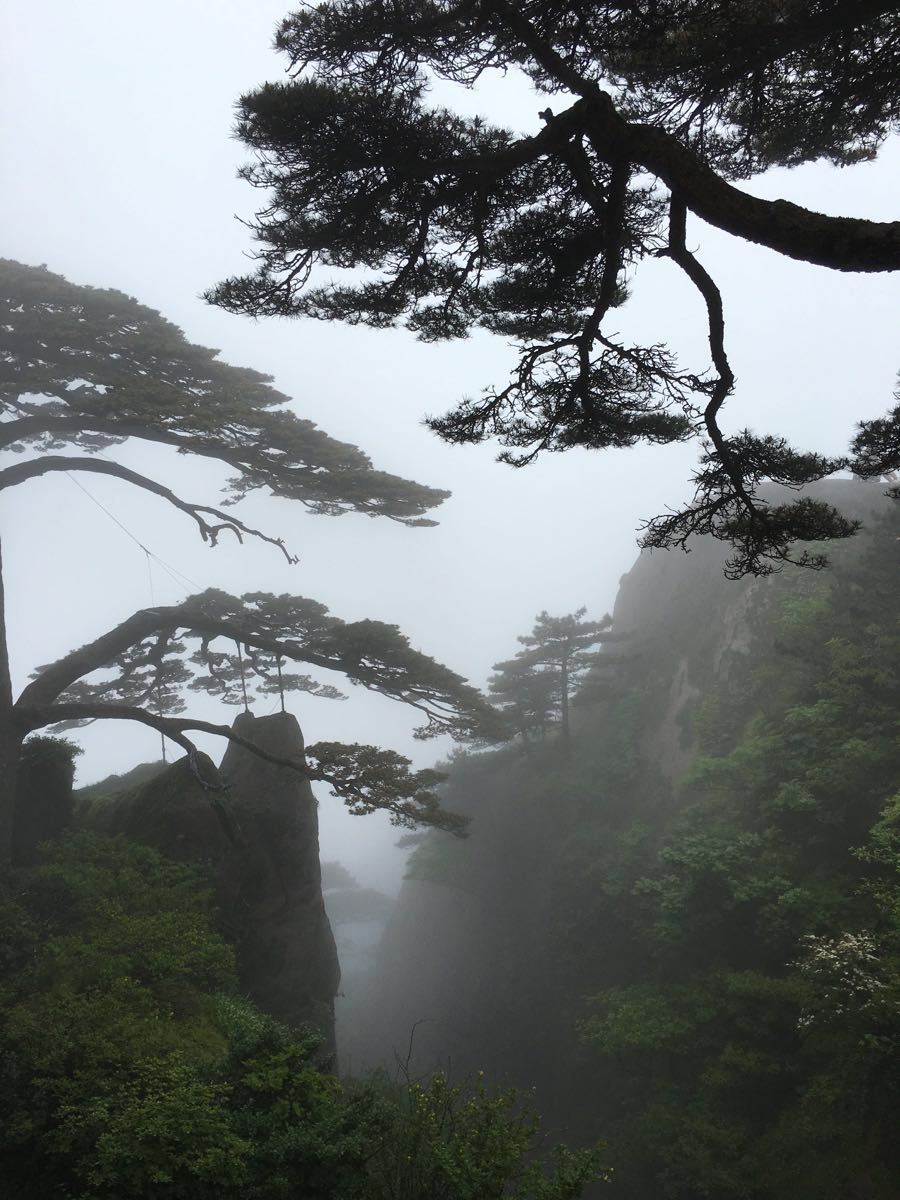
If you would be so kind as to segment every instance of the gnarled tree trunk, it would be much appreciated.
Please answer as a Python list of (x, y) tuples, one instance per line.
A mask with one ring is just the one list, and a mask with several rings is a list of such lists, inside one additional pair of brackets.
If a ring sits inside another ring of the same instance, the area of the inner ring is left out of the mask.
[(0, 553), (0, 866), (8, 863), (11, 857), (13, 824), (14, 820), (20, 757), (23, 733), (14, 718), (12, 693), (5, 622), (5, 606), (2, 571), (2, 553)]

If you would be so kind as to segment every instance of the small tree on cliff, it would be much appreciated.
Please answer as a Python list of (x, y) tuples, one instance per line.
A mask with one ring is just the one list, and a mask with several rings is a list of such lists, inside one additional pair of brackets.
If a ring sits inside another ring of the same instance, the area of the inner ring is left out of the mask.
[[(777, 164), (792, 166), (824, 157), (845, 166), (871, 158), (900, 121), (900, 12), (894, 0), (634, 0), (394, 0), (331, 0), (302, 8), (282, 23), (275, 44), (290, 59), (291, 80), (267, 85), (240, 100), (238, 134), (256, 154), (244, 177), (270, 194), (257, 218), (259, 272), (220, 283), (210, 297), (231, 311), (335, 319), (385, 328), (401, 322), (425, 340), (455, 338), (478, 326), (519, 343), (519, 357), (510, 380), (429, 423), (440, 436), (456, 444), (499, 438), (504, 461), (523, 466), (542, 452), (699, 439), (701, 452), (693, 502), (646, 524), (645, 546), (682, 546), (692, 533), (708, 533), (734, 545), (729, 574), (766, 574), (789, 559), (821, 567), (823, 556), (796, 549), (796, 541), (847, 537), (856, 525), (822, 502), (767, 503), (758, 490), (765, 478), (794, 488), (827, 475), (848, 461), (792, 448), (780, 437), (724, 428), (722, 410), (736, 383), (726, 344), (723, 300), (714, 277), (690, 249), (688, 213), (730, 235), (806, 263), (847, 272), (900, 270), (900, 224), (834, 217), (750, 193), (739, 182)], [(705, 317), (712, 369), (701, 374), (680, 367), (661, 336), (649, 345), (628, 344), (608, 327), (636, 264), (653, 257), (667, 259), (693, 293)], [(432, 77), (471, 88), (487, 70), (523, 72), (549, 100), (528, 136), (427, 103)], [(872, 477), (900, 464), (900, 407), (883, 422), (865, 422), (854, 444), (854, 470)]]
[(513, 659), (493, 664), (495, 674), (488, 680), (488, 690), (495, 705), (502, 713), (512, 731), (527, 743), (534, 736), (542, 738), (559, 714), (557, 678), (548, 670), (537, 670), (522, 652)]
[(542, 737), (551, 723), (558, 720), (563, 741), (570, 740), (569, 708), (572, 693), (597, 658), (596, 647), (605, 641), (615, 640), (610, 631), (612, 620), (608, 615), (598, 621), (585, 620), (586, 608), (582, 607), (574, 613), (554, 618), (546, 612), (540, 613), (531, 634), (517, 638), (524, 648), (512, 659), (495, 665), (488, 687), (499, 708), (514, 729), (526, 739), (536, 732)]
[[(270, 387), (268, 377), (219, 362), (215, 352), (189, 344), (176, 326), (119, 292), (80, 287), (42, 269), (0, 260), (0, 407), (0, 449), (26, 454), (0, 471), (0, 491), (51, 472), (93, 472), (109, 475), (161, 498), (194, 520), (203, 539), (213, 544), (225, 533), (272, 542), (293, 562), (282, 540), (245, 525), (231, 510), (184, 500), (162, 484), (95, 453), (135, 437), (221, 461), (235, 470), (223, 505), (229, 506), (257, 487), (300, 502), (313, 512), (335, 515), (354, 511), (415, 525), (435, 523), (423, 515), (447, 494), (376, 471), (358, 448), (338, 442), (284, 408), (287, 398)], [(0, 859), (8, 857), (22, 741), (30, 732), (63, 722), (104, 719), (136, 721), (151, 726), (193, 754), (190, 730), (202, 730), (240, 741), (228, 726), (178, 717), (186, 686), (226, 697), (236, 687), (233, 657), (239, 656), (240, 687), (268, 691), (274, 686), (326, 695), (340, 694), (301, 673), (281, 671), (281, 663), (303, 663), (341, 673), (356, 683), (414, 706), (424, 716), (419, 735), (468, 735), (491, 718), (489, 705), (456, 674), (413, 649), (396, 627), (368, 621), (345, 624), (314, 601), (299, 597), (207, 592), (176, 605), (142, 610), (92, 642), (38, 671), (17, 699), (13, 699), (4, 626), (0, 626)], [(433, 788), (435, 772), (410, 772), (408, 759), (375, 747), (322, 743), (308, 748), (308, 761), (287, 763), (312, 778), (326, 780), (356, 813), (386, 807), (400, 824), (423, 820), (457, 829), (460, 822), (440, 810)]]

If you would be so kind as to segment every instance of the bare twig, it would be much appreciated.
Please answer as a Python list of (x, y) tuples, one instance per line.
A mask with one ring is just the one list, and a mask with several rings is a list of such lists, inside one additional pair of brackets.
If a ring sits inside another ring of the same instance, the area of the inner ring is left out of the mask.
[[(0, 472), (0, 490), (52, 472), (86, 472), (111, 476), (155, 494), (192, 518), (196, 523), (203, 540), (215, 547), (220, 533), (226, 531), (234, 534), (241, 543), (244, 535), (255, 537), (277, 547), (291, 565), (300, 561), (288, 551), (282, 539), (273, 537), (249, 526), (235, 517), (216, 508), (184, 501), (168, 488), (156, 481), (109, 460), (80, 457), (46, 456), (41, 458), (14, 464)], [(204, 514), (216, 518), (220, 523), (213, 525), (206, 520)]]

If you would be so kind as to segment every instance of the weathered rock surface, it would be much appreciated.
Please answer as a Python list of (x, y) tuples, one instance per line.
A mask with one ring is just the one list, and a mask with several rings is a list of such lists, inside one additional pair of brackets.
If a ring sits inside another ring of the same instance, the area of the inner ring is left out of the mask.
[[(241, 927), (240, 955), (242, 972), (256, 1002), (276, 1016), (292, 1020), (315, 1017), (317, 1023), (331, 1029), (334, 997), (341, 977), (333, 935), (323, 904), (319, 855), (317, 804), (308, 782), (291, 770), (268, 763), (244, 748), (230, 744), (219, 769), (227, 790), (227, 805), (237, 827), (238, 844), (233, 853), (234, 867), (219, 872), (219, 894)], [(245, 712), (235, 720), (234, 731), (272, 754), (288, 758), (303, 755), (303, 738), (294, 716), (284, 713), (258, 718)]]
[[(393, 1069), (399, 1059), (414, 1075), (449, 1064), (457, 1077), (484, 1068), (494, 1080), (538, 1087), (542, 1112), (571, 1115), (567, 1099), (578, 1062), (578, 1045), (564, 1030), (574, 1025), (578, 1010), (578, 955), (621, 955), (628, 949), (627, 933), (608, 925), (597, 929), (594, 941), (567, 950), (571, 964), (556, 949), (569, 936), (560, 916), (552, 925), (545, 910), (566, 913), (554, 894), (564, 894), (570, 855), (595, 856), (594, 884), (598, 890), (618, 885), (605, 877), (605, 841), (583, 842), (581, 821), (601, 809), (611, 836), (618, 836), (631, 820), (629, 787), (640, 788), (642, 809), (657, 836), (679, 816), (679, 790), (697, 751), (694, 723), (701, 703), (713, 685), (739, 678), (751, 655), (769, 653), (775, 638), (770, 579), (728, 581), (722, 572), (728, 549), (711, 539), (698, 539), (691, 553), (643, 552), (621, 582), (614, 610), (613, 630), (626, 638), (612, 649), (622, 664), (609, 695), (573, 712), (576, 769), (564, 765), (564, 749), (549, 743), (523, 755), (514, 746), (481, 759), (453, 763), (446, 806), (473, 818), (469, 838), (460, 843), (433, 833), (416, 852), (378, 954), (376, 968), (349, 1015), (341, 1046), (360, 1066)], [(832, 548), (833, 558), (860, 553), (868, 526), (888, 504), (882, 485), (837, 479), (810, 490), (865, 526), (858, 538)], [(595, 757), (590, 745), (606, 736), (607, 752)]]
[[(315, 1023), (333, 1044), (333, 999), (341, 979), (336, 948), (323, 903), (319, 857), (317, 803), (308, 782), (290, 769), (269, 763), (240, 746), (230, 745), (218, 770), (205, 755), (178, 760), (126, 794), (89, 794), (81, 800), (78, 819), (84, 824), (148, 844), (176, 860), (202, 866), (210, 878), (226, 931), (237, 944), (240, 979), (249, 996), (268, 1013), (292, 1023)], [(234, 731), (276, 756), (295, 759), (303, 754), (303, 737), (296, 719), (287, 712), (258, 718), (247, 712), (235, 720)]]

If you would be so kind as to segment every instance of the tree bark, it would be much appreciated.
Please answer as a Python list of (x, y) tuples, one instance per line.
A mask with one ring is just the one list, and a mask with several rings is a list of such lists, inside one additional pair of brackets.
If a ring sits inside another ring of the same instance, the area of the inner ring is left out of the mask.
[(561, 732), (564, 743), (568, 744), (570, 740), (569, 701), (569, 688), (568, 655), (563, 657), (561, 665)]
[(14, 714), (5, 621), (5, 603), (3, 586), (2, 551), (0, 551), (0, 867), (8, 864), (11, 858), (19, 766), (23, 733)]
[(22, 737), (11, 718), (11, 714), (6, 709), (0, 717), (0, 869), (11, 862), (13, 831), (15, 816), (18, 780), (22, 741)]

